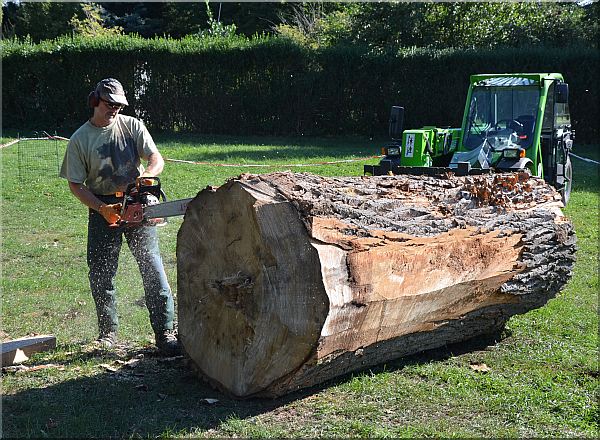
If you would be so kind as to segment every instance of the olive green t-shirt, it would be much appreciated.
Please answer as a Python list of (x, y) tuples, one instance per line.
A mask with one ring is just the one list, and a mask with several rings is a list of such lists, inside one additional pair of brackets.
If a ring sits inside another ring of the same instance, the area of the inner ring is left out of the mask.
[(154, 141), (143, 123), (139, 120), (129, 116), (118, 114), (114, 122), (105, 127), (96, 127), (89, 120), (77, 130), (70, 138), (59, 175), (73, 183), (84, 183), (92, 193), (99, 195), (106, 195), (124, 191), (128, 184), (132, 183), (144, 170), (141, 159), (147, 160), (150, 155), (158, 151)]

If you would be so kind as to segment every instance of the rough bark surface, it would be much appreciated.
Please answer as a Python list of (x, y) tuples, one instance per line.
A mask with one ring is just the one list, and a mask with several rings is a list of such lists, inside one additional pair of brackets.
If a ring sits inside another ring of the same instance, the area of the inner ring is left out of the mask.
[(235, 396), (277, 396), (396, 358), (500, 330), (510, 316), (542, 306), (559, 291), (570, 278), (575, 254), (575, 235), (571, 224), (561, 213), (560, 196), (542, 180), (521, 173), (462, 177), (398, 176), (332, 178), (287, 172), (259, 175), (243, 175), (217, 188), (205, 188), (189, 205), (177, 242), (179, 333), (186, 352), (203, 378)]

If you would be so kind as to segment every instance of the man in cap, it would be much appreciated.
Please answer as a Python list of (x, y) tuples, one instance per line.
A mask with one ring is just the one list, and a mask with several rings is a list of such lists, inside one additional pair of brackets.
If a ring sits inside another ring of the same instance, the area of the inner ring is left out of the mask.
[[(93, 116), (70, 137), (60, 173), (61, 177), (68, 180), (70, 190), (89, 210), (87, 252), (90, 288), (96, 305), (99, 330), (98, 344), (105, 348), (112, 348), (117, 340), (118, 319), (116, 309), (115, 280), (123, 235), (138, 264), (143, 281), (146, 303), (159, 350), (166, 355), (179, 354), (180, 346), (173, 330), (174, 310), (173, 298), (160, 255), (156, 227), (152, 226), (127, 227), (115, 226), (119, 220), (123, 193), (130, 184), (141, 178), (155, 176), (163, 171), (164, 161), (147, 129), (141, 121), (132, 117), (120, 114), (120, 110), (128, 104), (123, 87), (117, 79), (109, 78), (100, 81), (88, 97), (88, 103), (93, 109)], [(146, 161), (146, 168), (142, 164), (142, 160)]]

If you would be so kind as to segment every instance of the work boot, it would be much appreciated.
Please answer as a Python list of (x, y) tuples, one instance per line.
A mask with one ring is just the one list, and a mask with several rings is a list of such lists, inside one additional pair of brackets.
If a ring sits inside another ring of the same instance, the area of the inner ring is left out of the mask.
[(172, 330), (165, 330), (164, 332), (155, 334), (156, 345), (162, 355), (167, 356), (175, 356), (181, 354), (182, 352), (181, 346), (178, 340), (176, 332)]
[(102, 332), (98, 338), (95, 342), (98, 347), (104, 349), (109, 349), (113, 348), (116, 344), (117, 340), (117, 336), (116, 332)]

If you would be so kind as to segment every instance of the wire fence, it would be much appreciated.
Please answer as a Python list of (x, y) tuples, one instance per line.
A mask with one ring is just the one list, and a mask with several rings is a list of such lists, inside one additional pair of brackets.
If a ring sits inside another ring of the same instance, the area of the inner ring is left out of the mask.
[(30, 137), (19, 137), (16, 142), (17, 154), (17, 168), (19, 180), (24, 182), (39, 178), (58, 177), (64, 149), (67, 139), (56, 135), (51, 135), (45, 132), (34, 132), (34, 136)]

